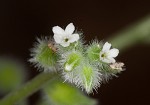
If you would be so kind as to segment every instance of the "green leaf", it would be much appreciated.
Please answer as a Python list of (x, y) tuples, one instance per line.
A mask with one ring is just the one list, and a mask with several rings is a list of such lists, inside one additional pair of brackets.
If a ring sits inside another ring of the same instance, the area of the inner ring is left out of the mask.
[(44, 91), (47, 96), (47, 98), (46, 98), (48, 102), (52, 105), (95, 105), (96, 103), (96, 101), (84, 95), (80, 90), (73, 86), (67, 83), (63, 83), (62, 81), (56, 80), (58, 81), (54, 81), (53, 83), (47, 85), (44, 89)]
[(25, 72), (25, 69), (23, 65), (19, 62), (16, 60), (12, 58), (0, 57), (0, 90), (2, 93), (6, 93), (16, 88), (21, 85), (23, 81), (24, 81), (26, 77), (24, 76), (26, 76), (24, 70)]

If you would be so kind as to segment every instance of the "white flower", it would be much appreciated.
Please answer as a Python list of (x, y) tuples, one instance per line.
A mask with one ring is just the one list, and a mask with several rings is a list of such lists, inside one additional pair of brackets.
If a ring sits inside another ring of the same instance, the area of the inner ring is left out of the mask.
[(71, 23), (67, 25), (65, 29), (65, 30), (58, 26), (54, 26), (52, 30), (54, 34), (54, 38), (55, 42), (63, 46), (63, 47), (67, 47), (71, 44), (70, 43), (76, 42), (75, 41), (79, 40), (79, 34), (73, 34), (73, 33), (75, 29), (74, 25), (72, 24), (74, 23)]
[(106, 42), (103, 47), (101, 52), (100, 53), (100, 60), (106, 63), (115, 63), (116, 62), (114, 58), (117, 56), (118, 56), (119, 52), (119, 50), (115, 48), (111, 49), (109, 48), (111, 48), (111, 44), (107, 42)]

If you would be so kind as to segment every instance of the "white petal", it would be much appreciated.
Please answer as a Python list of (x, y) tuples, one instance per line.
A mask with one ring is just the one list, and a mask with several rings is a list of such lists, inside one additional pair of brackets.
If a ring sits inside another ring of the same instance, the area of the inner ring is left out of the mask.
[(105, 59), (101, 59), (101, 61), (107, 63), (111, 63), (110, 59), (104, 58)]
[(111, 44), (107, 42), (103, 45), (103, 47), (102, 51), (104, 51), (105, 52), (110, 50)]
[(117, 61), (113, 58), (111, 57), (109, 58), (108, 59), (110, 63), (115, 63)]
[(71, 43), (79, 40), (79, 34), (74, 34), (70, 35), (69, 43), (70, 41)]
[(75, 28), (73, 24), (74, 23), (69, 23), (71, 24), (68, 24), (65, 30), (66, 33), (71, 34), (74, 32)]
[(54, 26), (52, 29), (53, 33), (56, 34), (60, 34), (60, 35), (65, 33), (63, 29), (62, 28), (58, 26)]
[(68, 42), (64, 42), (60, 44), (64, 47), (67, 47), (71, 44)]
[(119, 52), (119, 50), (115, 48), (112, 48), (114, 49), (109, 50), (109, 55), (110, 57), (114, 57), (118, 56)]
[(60, 44), (63, 40), (63, 36), (62, 35), (54, 34), (54, 37), (53, 35), (55, 42)]

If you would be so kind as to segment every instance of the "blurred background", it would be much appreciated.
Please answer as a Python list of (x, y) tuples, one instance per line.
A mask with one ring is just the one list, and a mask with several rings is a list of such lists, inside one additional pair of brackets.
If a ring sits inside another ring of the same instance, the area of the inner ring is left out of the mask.
[[(23, 71), (25, 75), (24, 79), (20, 81), (28, 81), (39, 73), (27, 60), (30, 58), (30, 49), (35, 41), (36, 37), (44, 36), (49, 35), (53, 36), (52, 29), (53, 26), (58, 25), (64, 28), (68, 23), (73, 22), (79, 31), (81, 29), (84, 33), (85, 39), (87, 42), (95, 38), (106, 41), (111, 37), (115, 37), (115, 33), (122, 30), (132, 24), (136, 22), (146, 16), (150, 14), (150, 0), (85, 0), (24, 0), (1, 0), (0, 3), (0, 55), (1, 65), (6, 59), (4, 58), (11, 58), (11, 62), (21, 62), (20, 66), (23, 65)], [(99, 88), (98, 93), (91, 94), (90, 96), (98, 100), (100, 105), (150, 105), (150, 70), (149, 66), (150, 62), (150, 45), (146, 44), (139, 43), (134, 46), (129, 47), (121, 52), (117, 59), (125, 63), (126, 71), (119, 74), (119, 78), (114, 78), (106, 84), (102, 84), (101, 88)], [(30, 105), (35, 105), (37, 99), (40, 95), (38, 92), (29, 98)], [(11, 78), (12, 82), (13, 78), (6, 73), (4, 77), (7, 78)], [(0, 97), (4, 96), (4, 92), (0, 92)], [(2, 87), (1, 83), (0, 87)]]

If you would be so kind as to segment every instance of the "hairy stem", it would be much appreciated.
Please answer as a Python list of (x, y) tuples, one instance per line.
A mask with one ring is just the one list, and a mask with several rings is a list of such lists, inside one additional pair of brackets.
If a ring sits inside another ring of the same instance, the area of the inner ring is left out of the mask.
[(31, 95), (37, 91), (41, 88), (42, 88), (43, 85), (47, 83), (47, 82), (57, 76), (55, 75), (57, 74), (46, 73), (42, 73), (40, 74), (30, 81), (28, 82), (24, 85), (15, 91), (14, 91), (5, 97), (0, 101), (0, 105), (14, 105), (19, 102)]

